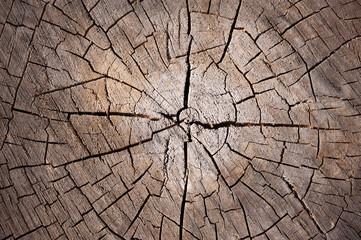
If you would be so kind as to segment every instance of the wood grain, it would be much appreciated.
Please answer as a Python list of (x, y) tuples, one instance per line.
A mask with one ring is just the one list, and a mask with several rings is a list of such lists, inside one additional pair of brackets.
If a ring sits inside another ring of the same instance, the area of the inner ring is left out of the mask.
[(361, 239), (361, 192), (361, 1), (357, 0), (222, 0), (49, 0), (0, 0), (0, 239), (313, 239)]

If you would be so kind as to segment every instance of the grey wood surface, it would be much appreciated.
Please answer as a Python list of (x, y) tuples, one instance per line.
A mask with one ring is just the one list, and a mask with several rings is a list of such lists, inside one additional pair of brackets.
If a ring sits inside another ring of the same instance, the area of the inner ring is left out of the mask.
[(0, 0), (0, 238), (8, 239), (298, 239), (361, 239), (361, 0), (190, 0)]

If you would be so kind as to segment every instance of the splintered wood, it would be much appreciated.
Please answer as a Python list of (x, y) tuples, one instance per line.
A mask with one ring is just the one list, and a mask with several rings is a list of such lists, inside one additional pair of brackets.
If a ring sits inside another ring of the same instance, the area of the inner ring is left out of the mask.
[(282, 239), (361, 239), (361, 1), (343, 0), (138, 0), (0, 0), (0, 239), (9, 239)]

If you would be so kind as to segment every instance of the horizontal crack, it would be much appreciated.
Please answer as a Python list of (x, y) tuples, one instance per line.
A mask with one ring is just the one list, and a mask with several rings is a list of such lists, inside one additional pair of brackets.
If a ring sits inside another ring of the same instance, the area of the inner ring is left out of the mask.
[(340, 128), (326, 128), (309, 125), (297, 124), (293, 124), (273, 123), (261, 123), (243, 122), (239, 122), (229, 121), (218, 123), (213, 124), (209, 123), (205, 123), (198, 121), (194, 121), (189, 123), (190, 124), (194, 124), (202, 126), (203, 128), (210, 129), (216, 129), (220, 128), (233, 126), (236, 127), (250, 127), (254, 126), (263, 127), (273, 127), (277, 128), (278, 127), (299, 128), (305, 128), (321, 130), (343, 130)]
[(161, 119), (160, 118), (152, 117), (148, 115), (143, 114), (139, 114), (123, 112), (93, 112), (85, 111), (83, 112), (61, 112), (63, 113), (71, 115), (83, 115), (102, 116), (120, 116), (131, 117), (146, 118), (153, 121), (157, 121)]
[(73, 163), (82, 161), (87, 160), (93, 158), (99, 157), (123, 151), (144, 143), (149, 142), (152, 140), (153, 140), (153, 136), (156, 134), (166, 130), (175, 126), (177, 126), (177, 124), (173, 124), (159, 130), (153, 132), (151, 137), (138, 142), (121, 147), (116, 149), (100, 153), (89, 155), (82, 158), (77, 159), (61, 164), (55, 167), (66, 166)]

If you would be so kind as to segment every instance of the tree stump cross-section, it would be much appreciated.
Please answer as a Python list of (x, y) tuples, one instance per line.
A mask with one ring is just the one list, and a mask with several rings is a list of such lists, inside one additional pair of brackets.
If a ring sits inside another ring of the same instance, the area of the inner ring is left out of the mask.
[(361, 239), (361, 0), (355, 0), (111, 0), (0, 0), (0, 239), (255, 239)]

